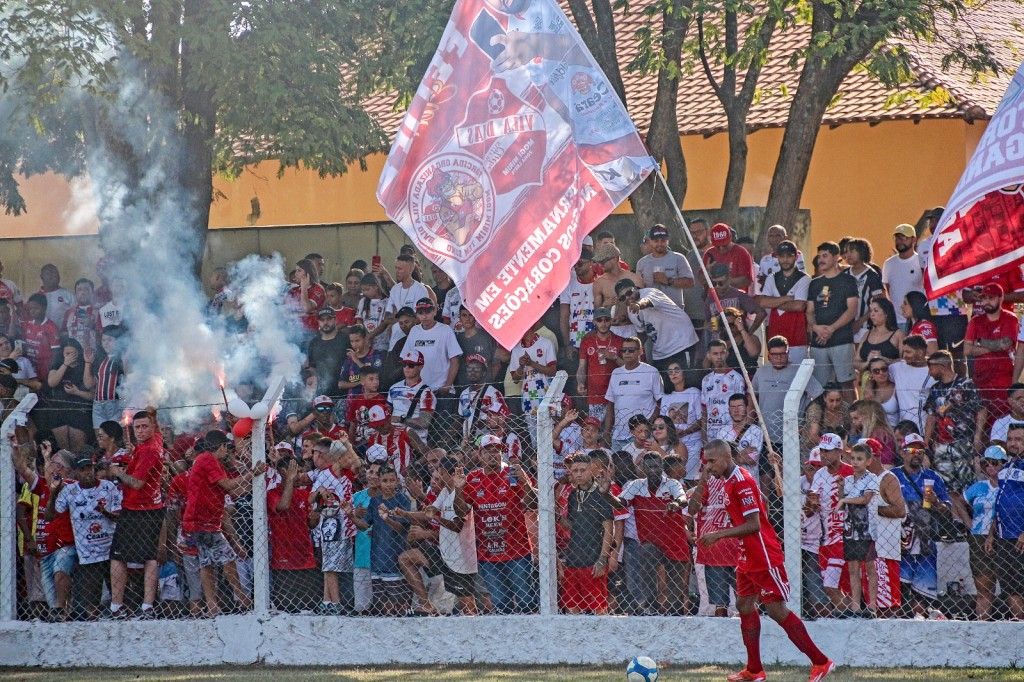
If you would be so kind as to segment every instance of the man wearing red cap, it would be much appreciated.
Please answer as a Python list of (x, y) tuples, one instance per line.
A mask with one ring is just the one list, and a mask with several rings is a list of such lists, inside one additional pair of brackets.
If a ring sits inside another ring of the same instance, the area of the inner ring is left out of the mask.
[(421, 377), (421, 372), (424, 365), (424, 354), (417, 350), (408, 349), (403, 352), (401, 361), (404, 380), (393, 384), (388, 390), (388, 401), (392, 407), (393, 419), (410, 429), (410, 437), (414, 442), (417, 438), (425, 444), (429, 426), (435, 410), (436, 399), (431, 389)]
[(989, 283), (980, 290), (980, 304), (984, 313), (976, 315), (969, 321), (965, 338), (964, 352), (967, 358), (974, 358), (974, 380), (991, 418), (997, 418), (1007, 413), (1009, 408), (1006, 399), (1007, 390), (1013, 381), (1013, 350), (1019, 331), (1018, 321), (1013, 314), (1003, 309), (1003, 289), (999, 284)]
[(723, 263), (729, 266), (730, 274), (729, 285), (746, 292), (752, 283), (753, 262), (749, 252), (742, 247), (733, 243), (732, 230), (726, 223), (716, 223), (711, 230), (711, 239), (712, 247), (703, 253), (704, 264), (709, 268), (716, 263)]

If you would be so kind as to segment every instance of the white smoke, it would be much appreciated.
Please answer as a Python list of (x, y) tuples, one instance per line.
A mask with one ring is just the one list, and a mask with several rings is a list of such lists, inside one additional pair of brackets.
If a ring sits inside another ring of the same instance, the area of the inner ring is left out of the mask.
[[(283, 260), (278, 254), (266, 259), (254, 254), (231, 266), (232, 289), (249, 325), (243, 334), (227, 327), (223, 317), (207, 315), (207, 300), (191, 266), (202, 245), (189, 227), (197, 218), (191, 199), (180, 183), (180, 166), (185, 160), (175, 112), (164, 104), (161, 96), (147, 89), (140, 80), (126, 73), (115, 101), (108, 105), (106, 118), (120, 140), (130, 146), (131, 156), (145, 163), (121, 164), (117, 150), (96, 141), (104, 139), (98, 130), (87, 149), (87, 166), (101, 228), (101, 247), (108, 261), (107, 275), (120, 305), (129, 336), (124, 346), (125, 377), (122, 392), (126, 408), (139, 409), (153, 405), (178, 429), (191, 428), (210, 415), (212, 405), (221, 403), (219, 380), (223, 376), (228, 386), (243, 381), (264, 386), (271, 373), (297, 379), (304, 356), (294, 341), (299, 328), (296, 316), (284, 306), (285, 276)], [(132, 168), (138, 176), (129, 177)]]

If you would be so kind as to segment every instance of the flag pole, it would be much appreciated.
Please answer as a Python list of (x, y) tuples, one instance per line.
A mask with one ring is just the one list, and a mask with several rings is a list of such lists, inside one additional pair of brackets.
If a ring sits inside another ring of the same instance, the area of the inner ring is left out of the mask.
[(728, 337), (729, 343), (737, 360), (752, 404), (757, 418), (775, 475), (775, 486), (778, 494), (782, 496), (782, 476), (778, 461), (778, 456), (773, 447), (765, 421), (752, 382), (742, 358), (739, 348), (720, 301), (710, 279), (710, 275), (681, 211), (668, 186), (659, 163), (655, 170), (674, 210), (682, 232), (686, 237), (692, 250), (697, 256), (697, 260), (707, 290), (713, 301), (715, 308)]

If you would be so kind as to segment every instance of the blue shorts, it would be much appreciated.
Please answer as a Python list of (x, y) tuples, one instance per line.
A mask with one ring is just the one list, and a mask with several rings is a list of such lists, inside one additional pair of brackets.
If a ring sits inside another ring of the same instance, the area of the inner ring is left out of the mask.
[(915, 555), (905, 554), (902, 559), (900, 570), (900, 583), (908, 584), (916, 592), (928, 598), (937, 598), (937, 560), (935, 550), (927, 555)]
[(71, 577), (78, 563), (76, 550), (74, 546), (64, 546), (45, 556), (40, 561), (42, 586), (47, 603), (52, 608), (58, 607), (55, 581), (55, 573), (62, 573)]

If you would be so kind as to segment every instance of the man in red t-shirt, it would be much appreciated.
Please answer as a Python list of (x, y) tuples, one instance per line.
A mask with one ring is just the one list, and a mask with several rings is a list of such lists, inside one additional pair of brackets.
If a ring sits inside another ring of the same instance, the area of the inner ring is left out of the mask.
[(599, 307), (593, 312), (596, 329), (585, 335), (580, 344), (579, 367), (577, 373), (578, 393), (586, 396), (588, 416), (595, 417), (603, 422), (607, 408), (608, 402), (605, 396), (613, 369), (622, 365), (621, 349), (624, 341), (622, 337), (611, 333), (611, 309), (607, 307)]
[(974, 381), (992, 420), (1009, 413), (1009, 406), (1006, 400), (1007, 389), (1014, 380), (1014, 348), (1018, 335), (1019, 327), (1017, 318), (1002, 307), (1004, 291), (999, 284), (989, 283), (980, 290), (980, 302), (983, 312), (971, 318), (966, 329), (964, 349), (965, 356), (974, 358)]
[(802, 620), (786, 607), (789, 589), (780, 542), (769, 521), (766, 502), (755, 479), (749, 472), (735, 464), (733, 450), (728, 442), (713, 439), (705, 447), (703, 452), (709, 474), (725, 481), (726, 507), (732, 527), (703, 534), (697, 542), (705, 547), (713, 547), (720, 539), (739, 538), (740, 552), (736, 574), (736, 592), (742, 637), (747, 653), (747, 665), (743, 670), (727, 677), (731, 682), (748, 680), (754, 681), (767, 679), (760, 659), (760, 619), (757, 608), (758, 600), (763, 604), (768, 615), (780, 625), (797, 648), (812, 660), (809, 682), (820, 682), (835, 669), (835, 663), (822, 653), (811, 639)]
[(700, 615), (727, 616), (730, 597), (730, 587), (735, 592), (736, 582), (735, 572), (741, 545), (736, 538), (723, 539), (710, 547), (699, 544), (699, 539), (706, 534), (732, 526), (727, 509), (727, 499), (724, 480), (711, 476), (706, 464), (701, 467), (701, 475), (697, 485), (689, 493), (688, 514), (694, 519), (697, 543), (696, 562), (698, 569), (703, 568), (702, 603), (706, 598), (707, 610), (702, 609)]
[(474, 510), (476, 523), (478, 568), (498, 613), (525, 613), (536, 609), (537, 591), (534, 585), (530, 545), (524, 513), (536, 504), (536, 490), (517, 457), (506, 465), (502, 461), (504, 445), (500, 438), (490, 434), (481, 437), (478, 457), (481, 467), (472, 471), (462, 480), (455, 480), (456, 488), (461, 487), (466, 504)]
[(213, 430), (207, 433), (197, 448), (202, 450), (193, 463), (187, 480), (185, 509), (182, 518), (182, 530), (191, 538), (198, 550), (200, 577), (209, 618), (218, 615), (220, 611), (217, 596), (217, 580), (216, 565), (221, 567), (237, 601), (243, 610), (251, 610), (252, 602), (240, 583), (236, 563), (237, 556), (224, 534), (222, 526), (226, 495), (239, 496), (250, 492), (253, 475), (263, 475), (267, 467), (261, 463), (251, 472), (245, 469), (237, 478), (229, 478), (223, 464), (234, 456), (234, 446), (223, 431)]
[(48, 376), (53, 356), (60, 349), (59, 331), (55, 323), (46, 317), (47, 309), (47, 300), (45, 294), (37, 293), (29, 297), (27, 305), (28, 318), (22, 322), (22, 332), (25, 356), (31, 361), (38, 377), (44, 379)]
[(163, 441), (154, 416), (144, 410), (134, 414), (132, 426), (137, 443), (132, 450), (127, 467), (112, 466), (111, 471), (115, 481), (119, 483), (123, 491), (122, 511), (115, 532), (111, 549), (111, 599), (109, 616), (122, 619), (130, 614), (122, 607), (129, 563), (144, 565), (144, 595), (139, 615), (143, 618), (154, 617), (153, 605), (156, 599), (159, 574), (158, 553), (163, 555), (165, 502), (162, 491), (163, 465)]
[(276, 609), (291, 613), (313, 610), (318, 605), (322, 583), (321, 574), (317, 567), (308, 524), (310, 508), (309, 497), (310, 490), (309, 477), (299, 468), (297, 459), (287, 455), (277, 462), (277, 470), (280, 476), (280, 483), (267, 490), (267, 508), (270, 546), (271, 598)]
[(753, 261), (748, 251), (741, 246), (733, 243), (732, 230), (729, 226), (723, 223), (716, 223), (711, 230), (711, 248), (704, 252), (703, 259), (706, 266), (709, 270), (711, 265), (717, 263), (726, 264), (729, 268), (729, 285), (746, 293), (751, 285), (754, 270)]

